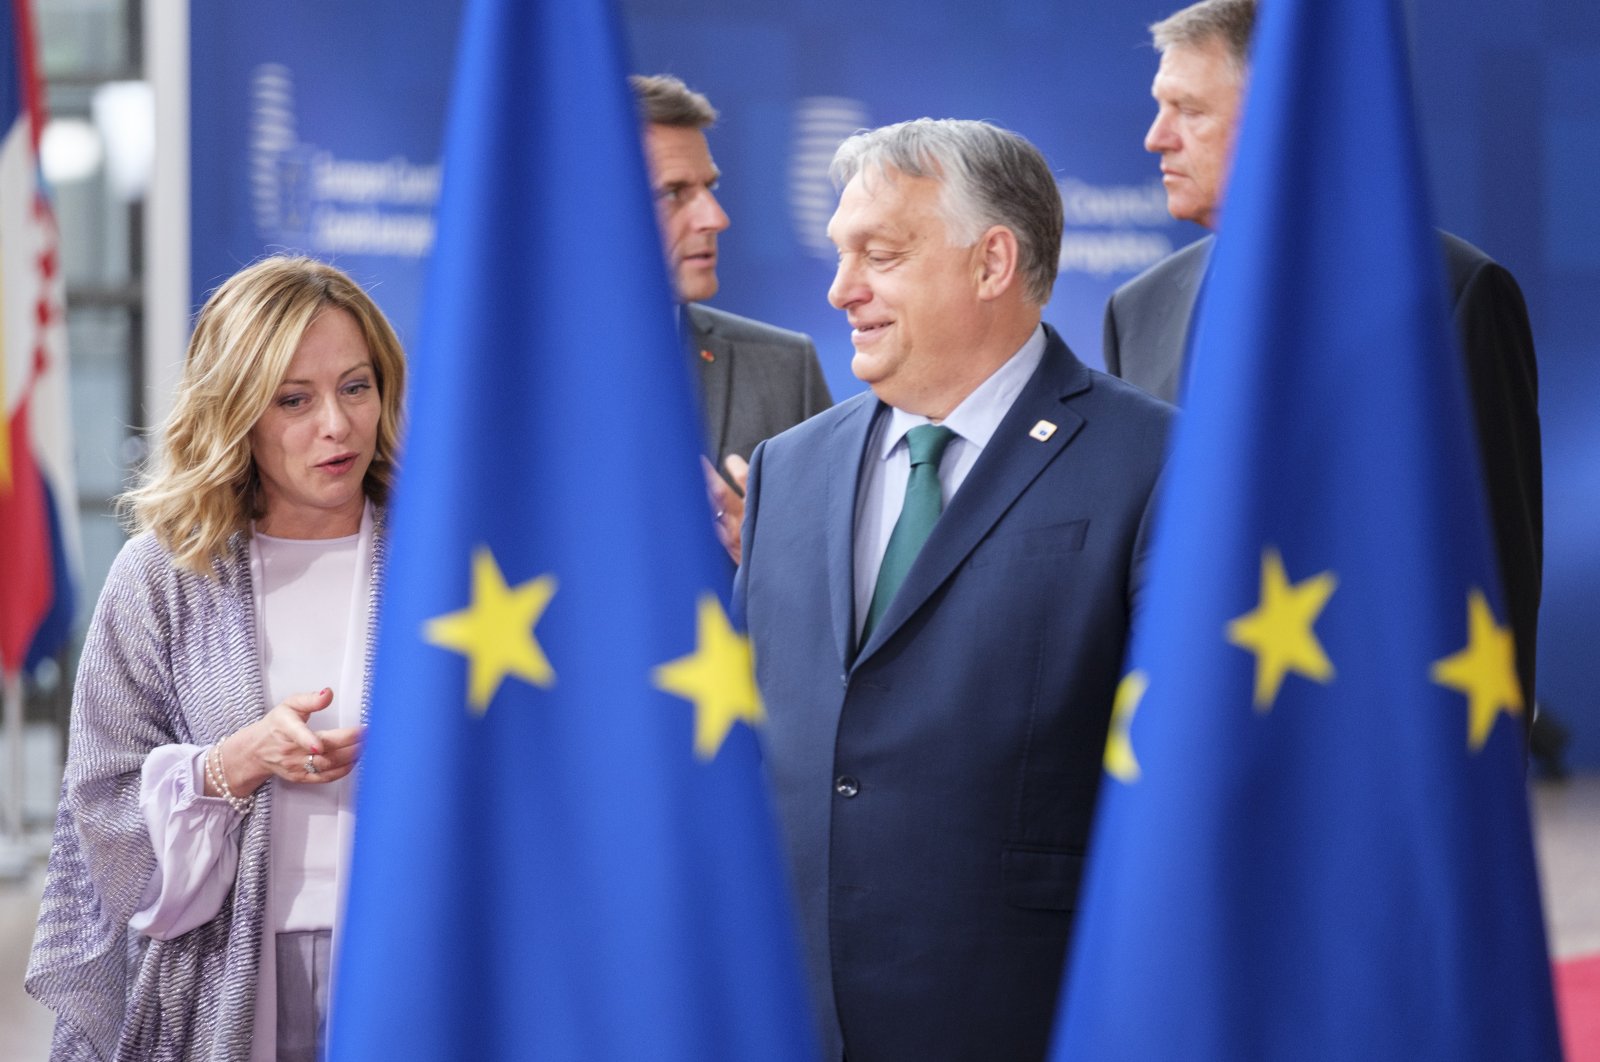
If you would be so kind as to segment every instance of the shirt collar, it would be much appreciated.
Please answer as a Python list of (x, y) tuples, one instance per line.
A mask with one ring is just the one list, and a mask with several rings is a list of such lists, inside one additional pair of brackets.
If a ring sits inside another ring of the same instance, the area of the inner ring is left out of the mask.
[[(1045, 334), (1041, 324), (1033, 332), (1023, 346), (966, 397), (941, 423), (981, 452), (1042, 360), (1046, 344)], [(890, 407), (890, 417), (882, 439), (879, 458), (886, 460), (910, 429), (931, 422), (927, 417)]]

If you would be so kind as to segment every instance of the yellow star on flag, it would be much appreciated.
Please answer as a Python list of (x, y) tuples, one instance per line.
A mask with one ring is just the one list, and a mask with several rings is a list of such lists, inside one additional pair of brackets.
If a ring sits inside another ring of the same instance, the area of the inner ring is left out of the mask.
[(1337, 577), (1329, 570), (1291, 586), (1279, 552), (1268, 546), (1262, 554), (1260, 602), (1256, 609), (1231, 621), (1226, 628), (1227, 638), (1232, 643), (1257, 655), (1253, 703), (1259, 712), (1269, 712), (1287, 674), (1292, 671), (1324, 684), (1331, 680), (1335, 671), (1312, 628), (1337, 585)]
[(511, 675), (546, 690), (555, 684), (555, 673), (532, 631), (557, 590), (556, 577), (548, 573), (509, 588), (495, 557), (485, 545), (474, 550), (471, 606), (433, 619), (424, 625), (424, 639), (430, 643), (466, 656), (469, 662), (468, 702), (474, 713), (482, 716), (506, 676)]
[(1498, 626), (1482, 590), (1475, 588), (1468, 594), (1469, 644), (1459, 652), (1435, 662), (1429, 675), (1434, 682), (1460, 692), (1468, 698), (1469, 731), (1468, 738), (1469, 749), (1476, 751), (1484, 746), (1498, 714), (1516, 715), (1522, 713), (1524, 702), (1514, 665), (1514, 641), (1509, 629)]
[(1129, 671), (1121, 681), (1116, 692), (1104, 756), (1104, 769), (1114, 778), (1126, 784), (1138, 781), (1141, 776), (1141, 770), (1132, 746), (1130, 732), (1131, 722), (1148, 687), (1148, 677), (1142, 670)]
[(651, 678), (658, 689), (693, 702), (696, 711), (694, 752), (702, 762), (714, 759), (735, 722), (742, 720), (754, 728), (766, 718), (753, 673), (752, 655), (748, 639), (734, 631), (715, 593), (701, 594), (697, 610), (697, 646), (693, 653), (654, 668)]

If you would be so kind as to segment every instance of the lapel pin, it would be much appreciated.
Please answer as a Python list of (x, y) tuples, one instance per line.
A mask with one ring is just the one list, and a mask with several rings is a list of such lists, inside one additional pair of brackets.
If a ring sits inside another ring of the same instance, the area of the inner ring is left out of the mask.
[(1030, 437), (1041, 442), (1049, 440), (1057, 429), (1057, 425), (1047, 420), (1039, 420), (1029, 432)]
[(715, 361), (715, 357), (711, 351), (707, 349), (702, 349), (700, 352), (700, 357), (704, 362), (711, 363)]

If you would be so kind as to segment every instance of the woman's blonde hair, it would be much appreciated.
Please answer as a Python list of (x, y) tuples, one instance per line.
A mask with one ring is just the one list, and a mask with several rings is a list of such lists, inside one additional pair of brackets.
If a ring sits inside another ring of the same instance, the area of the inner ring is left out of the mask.
[(366, 495), (379, 505), (386, 500), (395, 473), (405, 382), (404, 355), (391, 325), (365, 291), (337, 267), (305, 257), (274, 256), (263, 259), (233, 275), (212, 293), (197, 318), (173, 409), (157, 433), (156, 449), (139, 486), (119, 498), (119, 508), (136, 530), (152, 530), (180, 566), (206, 574), (225, 551), (230, 537), (263, 514), (259, 478), (251, 453), (249, 433), (270, 404), (309, 325), (326, 309), (344, 309), (356, 321), (368, 347), (381, 399), (375, 454), (363, 484)]

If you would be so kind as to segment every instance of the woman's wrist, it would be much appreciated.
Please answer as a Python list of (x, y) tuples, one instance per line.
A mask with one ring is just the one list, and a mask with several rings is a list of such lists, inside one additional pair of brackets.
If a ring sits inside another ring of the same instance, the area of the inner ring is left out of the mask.
[(270, 772), (261, 770), (248, 750), (248, 740), (244, 737), (245, 731), (241, 730), (221, 740), (217, 746), (225, 767), (224, 780), (236, 796), (249, 797), (270, 777)]
[(224, 742), (218, 742), (206, 750), (205, 758), (206, 787), (208, 794), (217, 796), (226, 801), (235, 812), (241, 815), (247, 814), (254, 809), (254, 794), (241, 795), (235, 792), (229, 782), (223, 747)]

